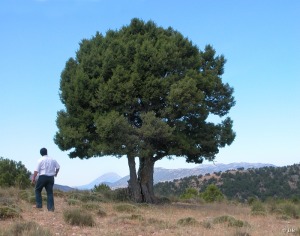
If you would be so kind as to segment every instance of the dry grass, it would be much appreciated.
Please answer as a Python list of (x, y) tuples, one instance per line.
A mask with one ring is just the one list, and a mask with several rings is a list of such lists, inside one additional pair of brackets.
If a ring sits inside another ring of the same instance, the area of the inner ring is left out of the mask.
[[(239, 204), (232, 204), (227, 202), (215, 203), (200, 203), (196, 204), (176, 202), (178, 203), (159, 205), (154, 205), (126, 203), (118, 203), (106, 201), (98, 201), (77, 203), (76, 206), (68, 204), (68, 195), (57, 195), (55, 198), (55, 212), (48, 212), (45, 207), (41, 210), (33, 209), (31, 203), (20, 198), (17, 202), (18, 207), (23, 210), (20, 213), (21, 217), (14, 219), (9, 218), (0, 221), (0, 235), (2, 235), (10, 229), (16, 227), (16, 224), (22, 224), (30, 222), (34, 222), (45, 231), (50, 232), (50, 235), (92, 235), (115, 236), (121, 235), (128, 236), (146, 236), (151, 235), (160, 236), (183, 236), (187, 235), (191, 236), (206, 235), (222, 236), (255, 235), (300, 235), (300, 220), (295, 218), (284, 219), (276, 214), (267, 213), (266, 215), (253, 215), (251, 211), (251, 206)], [(94, 221), (94, 226), (82, 226), (72, 225), (64, 220), (64, 212), (68, 211), (74, 207), (90, 213)], [(16, 203), (15, 200), (9, 200), (9, 196), (4, 196), (6, 203)], [(17, 196), (13, 194), (10, 196)]]

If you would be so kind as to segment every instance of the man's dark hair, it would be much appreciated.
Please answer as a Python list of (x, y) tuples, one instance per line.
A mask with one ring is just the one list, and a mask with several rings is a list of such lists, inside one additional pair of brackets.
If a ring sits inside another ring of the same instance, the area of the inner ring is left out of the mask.
[(47, 155), (47, 149), (45, 148), (43, 148), (40, 150), (40, 154), (43, 156)]

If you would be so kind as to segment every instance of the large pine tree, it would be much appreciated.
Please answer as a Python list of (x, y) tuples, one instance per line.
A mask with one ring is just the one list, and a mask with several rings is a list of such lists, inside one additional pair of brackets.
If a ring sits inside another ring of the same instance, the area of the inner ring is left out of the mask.
[[(90, 39), (82, 40), (75, 57), (68, 60), (61, 76), (60, 91), (61, 102), (65, 105), (65, 109), (58, 112), (57, 121), (58, 131), (55, 137), (55, 142), (61, 150), (69, 150), (71, 158), (86, 158), (109, 155), (118, 156), (127, 155), (130, 173), (129, 188), (132, 198), (138, 202), (154, 202), (155, 198), (153, 190), (153, 177), (154, 165), (156, 161), (166, 157), (179, 156), (185, 157), (187, 162), (202, 163), (203, 159), (213, 160), (221, 147), (231, 144), (235, 137), (232, 127), (232, 120), (226, 116), (231, 108), (235, 103), (233, 96), (233, 89), (220, 78), (223, 73), (225, 61), (224, 56), (215, 56), (215, 50), (209, 45), (202, 51), (180, 33), (170, 28), (165, 29), (150, 21), (146, 22), (134, 18), (129, 25), (117, 30), (109, 30), (105, 36), (98, 33)], [(208, 115), (214, 115), (220, 117), (220, 123), (211, 122)], [(135, 157), (139, 157), (139, 167), (137, 172)]]

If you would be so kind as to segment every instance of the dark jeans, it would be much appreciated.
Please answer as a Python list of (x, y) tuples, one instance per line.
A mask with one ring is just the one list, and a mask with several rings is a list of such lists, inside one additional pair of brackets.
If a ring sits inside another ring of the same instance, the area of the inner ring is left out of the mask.
[(54, 211), (54, 203), (53, 190), (54, 180), (54, 176), (50, 176), (42, 175), (38, 178), (35, 188), (36, 206), (38, 208), (42, 208), (42, 197), (41, 193), (43, 188), (45, 187), (47, 194), (47, 207), (48, 211)]

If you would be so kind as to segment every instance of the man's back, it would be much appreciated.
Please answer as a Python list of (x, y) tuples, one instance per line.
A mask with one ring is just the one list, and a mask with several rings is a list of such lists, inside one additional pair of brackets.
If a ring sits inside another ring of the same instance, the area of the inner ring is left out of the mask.
[(42, 157), (38, 160), (38, 165), (36, 171), (38, 171), (39, 175), (41, 175), (54, 176), (56, 173), (56, 169), (59, 169), (60, 167), (56, 160), (51, 157), (50, 157), (47, 155), (46, 155)]

